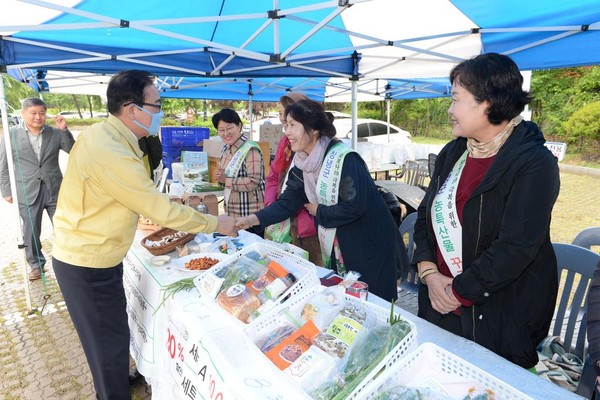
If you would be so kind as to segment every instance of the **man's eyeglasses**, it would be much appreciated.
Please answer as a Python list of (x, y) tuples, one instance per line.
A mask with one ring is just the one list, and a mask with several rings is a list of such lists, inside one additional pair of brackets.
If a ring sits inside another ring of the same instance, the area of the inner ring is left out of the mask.
[(154, 107), (158, 109), (158, 111), (160, 111), (162, 107), (162, 104), (156, 104), (141, 102), (128, 102), (123, 104), (125, 106), (129, 106), (127, 105), (134, 104), (140, 106), (149, 106)]

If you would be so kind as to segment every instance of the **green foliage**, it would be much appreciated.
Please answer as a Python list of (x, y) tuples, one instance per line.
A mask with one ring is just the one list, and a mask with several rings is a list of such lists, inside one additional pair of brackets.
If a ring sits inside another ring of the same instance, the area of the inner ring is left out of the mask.
[(592, 102), (600, 101), (600, 66), (593, 66), (550, 70), (534, 71), (532, 75), (531, 90), (533, 100), (530, 106), (532, 111), (532, 120), (538, 124), (548, 139), (552, 140), (570, 142), (569, 136), (567, 132), (566, 123), (577, 110)]
[(450, 102), (450, 98), (437, 98), (433, 99), (399, 100), (392, 102), (391, 113), (391, 123), (409, 131), (413, 137), (423, 136), (444, 139), (452, 139), (451, 128), (447, 112)]
[(598, 154), (598, 143), (600, 140), (600, 100), (587, 105), (574, 112), (565, 125), (568, 135), (569, 143), (578, 143), (580, 152), (591, 151)]

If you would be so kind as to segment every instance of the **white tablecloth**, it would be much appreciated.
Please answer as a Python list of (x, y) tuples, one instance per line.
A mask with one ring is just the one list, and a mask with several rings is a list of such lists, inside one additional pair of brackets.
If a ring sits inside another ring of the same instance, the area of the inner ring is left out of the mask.
[[(161, 400), (172, 399), (263, 399), (268, 397), (284, 399), (305, 399), (305, 394), (283, 380), (273, 379), (281, 374), (244, 335), (241, 329), (233, 329), (232, 318), (226, 318), (200, 301), (196, 292), (180, 293), (159, 307), (162, 299), (161, 286), (189, 277), (187, 273), (168, 266), (154, 267), (149, 262), (152, 255), (138, 243), (144, 234), (139, 233), (124, 262), (124, 280), (128, 302), (128, 310), (131, 334), (131, 355), (135, 359), (138, 370), (152, 386), (153, 398)], [(575, 399), (580, 397), (536, 376), (530, 372), (509, 362), (477, 344), (443, 330), (406, 311), (401, 311), (402, 316), (416, 325), (418, 343), (432, 342), (480, 368), (535, 399)], [(389, 303), (371, 294), (368, 300), (388, 309)], [(330, 271), (318, 267), (319, 275), (323, 276)]]

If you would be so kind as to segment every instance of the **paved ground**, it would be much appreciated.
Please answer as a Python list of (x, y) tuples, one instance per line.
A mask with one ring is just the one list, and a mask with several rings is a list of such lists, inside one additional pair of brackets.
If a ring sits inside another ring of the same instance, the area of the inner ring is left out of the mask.
[[(95, 393), (87, 364), (52, 271), (52, 266), (48, 265), (45, 282), (39, 281), (24, 283), (21, 268), (22, 253), (16, 249), (16, 238), (20, 228), (16, 208), (0, 200), (0, 218), (2, 229), (0, 236), (0, 275), (0, 395), (0, 399), (10, 400), (95, 399)], [(554, 212), (552, 227), (552, 240), (558, 242), (570, 242), (579, 231), (587, 227), (600, 225), (600, 178), (591, 176), (562, 173), (562, 190)], [(151, 389), (142, 381), (132, 387), (133, 399), (151, 399)], [(42, 241), (45, 253), (51, 255), (51, 225), (46, 218), (43, 228)], [(31, 312), (26, 299), (26, 284), (31, 293), (31, 303), (35, 311)]]

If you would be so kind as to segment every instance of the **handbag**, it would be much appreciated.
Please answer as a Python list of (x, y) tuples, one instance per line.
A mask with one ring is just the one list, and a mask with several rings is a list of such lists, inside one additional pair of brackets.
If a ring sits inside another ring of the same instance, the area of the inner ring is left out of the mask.
[(536, 366), (536, 372), (542, 377), (570, 391), (575, 392), (582, 374), (583, 366), (582, 360), (577, 356), (571, 353), (566, 352), (562, 343), (558, 336), (547, 336), (537, 347), (538, 356), (540, 361)]

